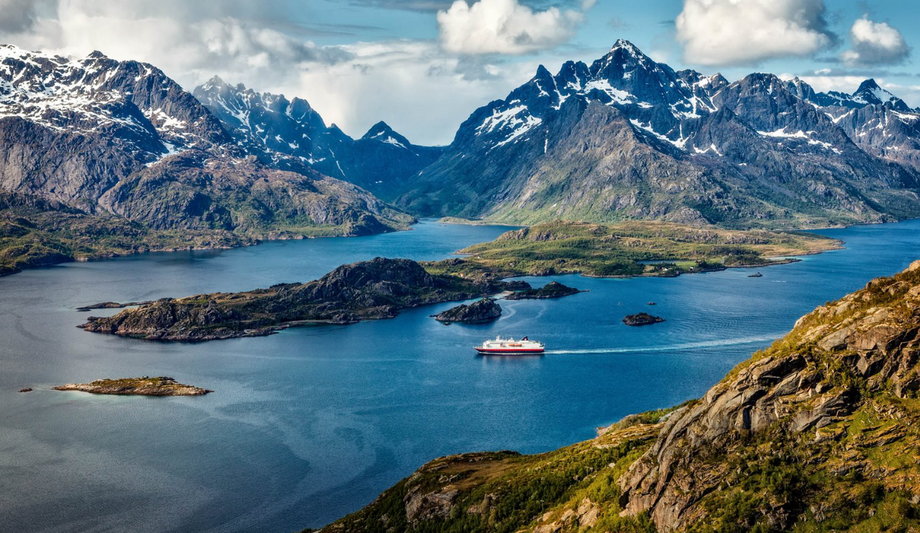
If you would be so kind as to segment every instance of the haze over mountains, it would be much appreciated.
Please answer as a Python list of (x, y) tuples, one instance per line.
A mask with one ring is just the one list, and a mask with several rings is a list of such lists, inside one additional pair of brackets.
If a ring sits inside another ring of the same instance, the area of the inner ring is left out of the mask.
[(593, 221), (640, 218), (741, 227), (773, 225), (801, 227), (890, 220), (920, 215), (920, 113), (869, 79), (854, 94), (818, 93), (800, 79), (785, 81), (771, 74), (752, 74), (735, 82), (689, 70), (677, 71), (650, 58), (622, 39), (592, 65), (569, 61), (554, 75), (541, 66), (533, 78), (507, 95), (472, 112), (448, 147), (418, 147), (380, 121), (358, 140), (327, 124), (306, 100), (259, 92), (214, 78), (189, 93), (151, 64), (110, 59), (97, 51), (83, 59), (66, 59), (3, 45), (0, 52), (0, 191), (40, 197), (91, 213), (112, 213), (157, 229), (217, 229), (265, 236), (309, 234), (310, 228), (330, 228), (330, 234), (360, 234), (404, 227), (413, 216), (463, 216), (524, 224), (558, 218)]

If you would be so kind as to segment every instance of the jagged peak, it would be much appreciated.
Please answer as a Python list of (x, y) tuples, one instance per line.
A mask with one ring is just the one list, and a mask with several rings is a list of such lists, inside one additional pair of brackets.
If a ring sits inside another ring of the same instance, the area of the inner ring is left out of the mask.
[(552, 78), (552, 75), (544, 65), (540, 64), (537, 69), (534, 78)]
[(87, 58), (94, 59), (108, 59), (108, 56), (107, 56), (102, 52), (98, 50), (93, 50), (87, 57)]
[(862, 82), (854, 93), (855, 94), (867, 91), (879, 90), (883, 90), (878, 84), (874, 78), (868, 78)]
[(618, 38), (611, 47), (610, 51), (612, 52), (619, 49), (623, 49), (635, 55), (645, 55), (639, 48), (630, 41), (622, 38)]
[(202, 86), (229, 86), (229, 84), (219, 76), (220, 75), (215, 74), (205, 82)]
[(390, 144), (404, 147), (408, 147), (411, 143), (403, 136), (396, 131), (384, 121), (379, 121), (370, 128), (361, 138), (365, 140), (376, 140)]
[(390, 133), (395, 133), (391, 126), (390, 126), (384, 121), (379, 121), (371, 126), (362, 138), (371, 138)]

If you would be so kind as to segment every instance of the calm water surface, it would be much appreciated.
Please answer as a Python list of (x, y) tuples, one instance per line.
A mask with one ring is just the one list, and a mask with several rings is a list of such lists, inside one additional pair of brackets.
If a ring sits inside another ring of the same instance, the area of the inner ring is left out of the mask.
[[(798, 263), (761, 269), (762, 278), (748, 278), (749, 269), (665, 279), (606, 280), (567, 276), (527, 279), (538, 286), (553, 279), (591, 291), (555, 301), (502, 302), (504, 317), (488, 326), (440, 325), (428, 316), (453, 305), (445, 304), (406, 312), (392, 320), (292, 329), (273, 336), (195, 344), (158, 343), (87, 333), (74, 327), (86, 316), (73, 308), (104, 300), (129, 301), (216, 291), (233, 291), (316, 278), (339, 264), (380, 256), (438, 259), (465, 245), (492, 239), (507, 228), (421, 224), (412, 231), (369, 237), (277, 242), (232, 251), (159, 254), (35, 270), (0, 279), (0, 529), (63, 531), (238, 531), (255, 529), (286, 532), (326, 523), (356, 509), (427, 460), (450, 453), (488, 449), (540, 452), (594, 436), (595, 428), (635, 412), (672, 405), (703, 393), (733, 366), (789, 329), (800, 314), (864, 285), (870, 278), (899, 271), (920, 256), (920, 221), (821, 231), (846, 241), (846, 249), (805, 258)], [(164, 375), (217, 391), (200, 398), (110, 397), (48, 390), (58, 384), (137, 375)], [(495, 334), (537, 337), (551, 350), (545, 357), (477, 358), (470, 347)], [(647, 310), (668, 320), (644, 329), (621, 325), (623, 315)], [(37, 389), (28, 395), (15, 392), (26, 385)]]

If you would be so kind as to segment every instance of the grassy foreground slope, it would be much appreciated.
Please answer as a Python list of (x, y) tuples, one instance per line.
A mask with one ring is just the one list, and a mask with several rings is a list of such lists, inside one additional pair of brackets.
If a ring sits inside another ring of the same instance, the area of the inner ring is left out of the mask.
[(470, 257), (429, 263), (428, 271), (473, 276), (492, 274), (499, 277), (575, 273), (602, 277), (625, 276), (673, 276), (682, 273), (746, 266), (764, 266), (781, 262), (785, 256), (810, 254), (840, 247), (840, 242), (813, 234), (762, 230), (730, 230), (711, 227), (695, 227), (663, 222), (645, 221), (629, 221), (610, 225), (563, 221), (555, 221), (504, 233), (493, 241), (474, 245), (460, 251)]
[(895, 277), (874, 279), (865, 288), (803, 316), (789, 334), (733, 370), (701, 398), (673, 409), (632, 416), (602, 431), (597, 438), (543, 454), (524, 456), (509, 452), (467, 454), (436, 459), (388, 490), (367, 507), (324, 528), (323, 532), (631, 532), (672, 531), (703, 532), (769, 531), (824, 532), (920, 531), (920, 264), (920, 260)]

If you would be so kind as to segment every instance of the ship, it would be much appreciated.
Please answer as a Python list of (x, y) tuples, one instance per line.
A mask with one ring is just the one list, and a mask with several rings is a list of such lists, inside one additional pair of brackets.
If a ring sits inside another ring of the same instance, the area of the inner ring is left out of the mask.
[(545, 350), (544, 344), (540, 342), (531, 340), (526, 336), (519, 340), (514, 340), (513, 338), (503, 339), (499, 336), (492, 340), (486, 340), (482, 342), (480, 346), (476, 346), (475, 349), (479, 354), (492, 355), (516, 355), (543, 354)]

